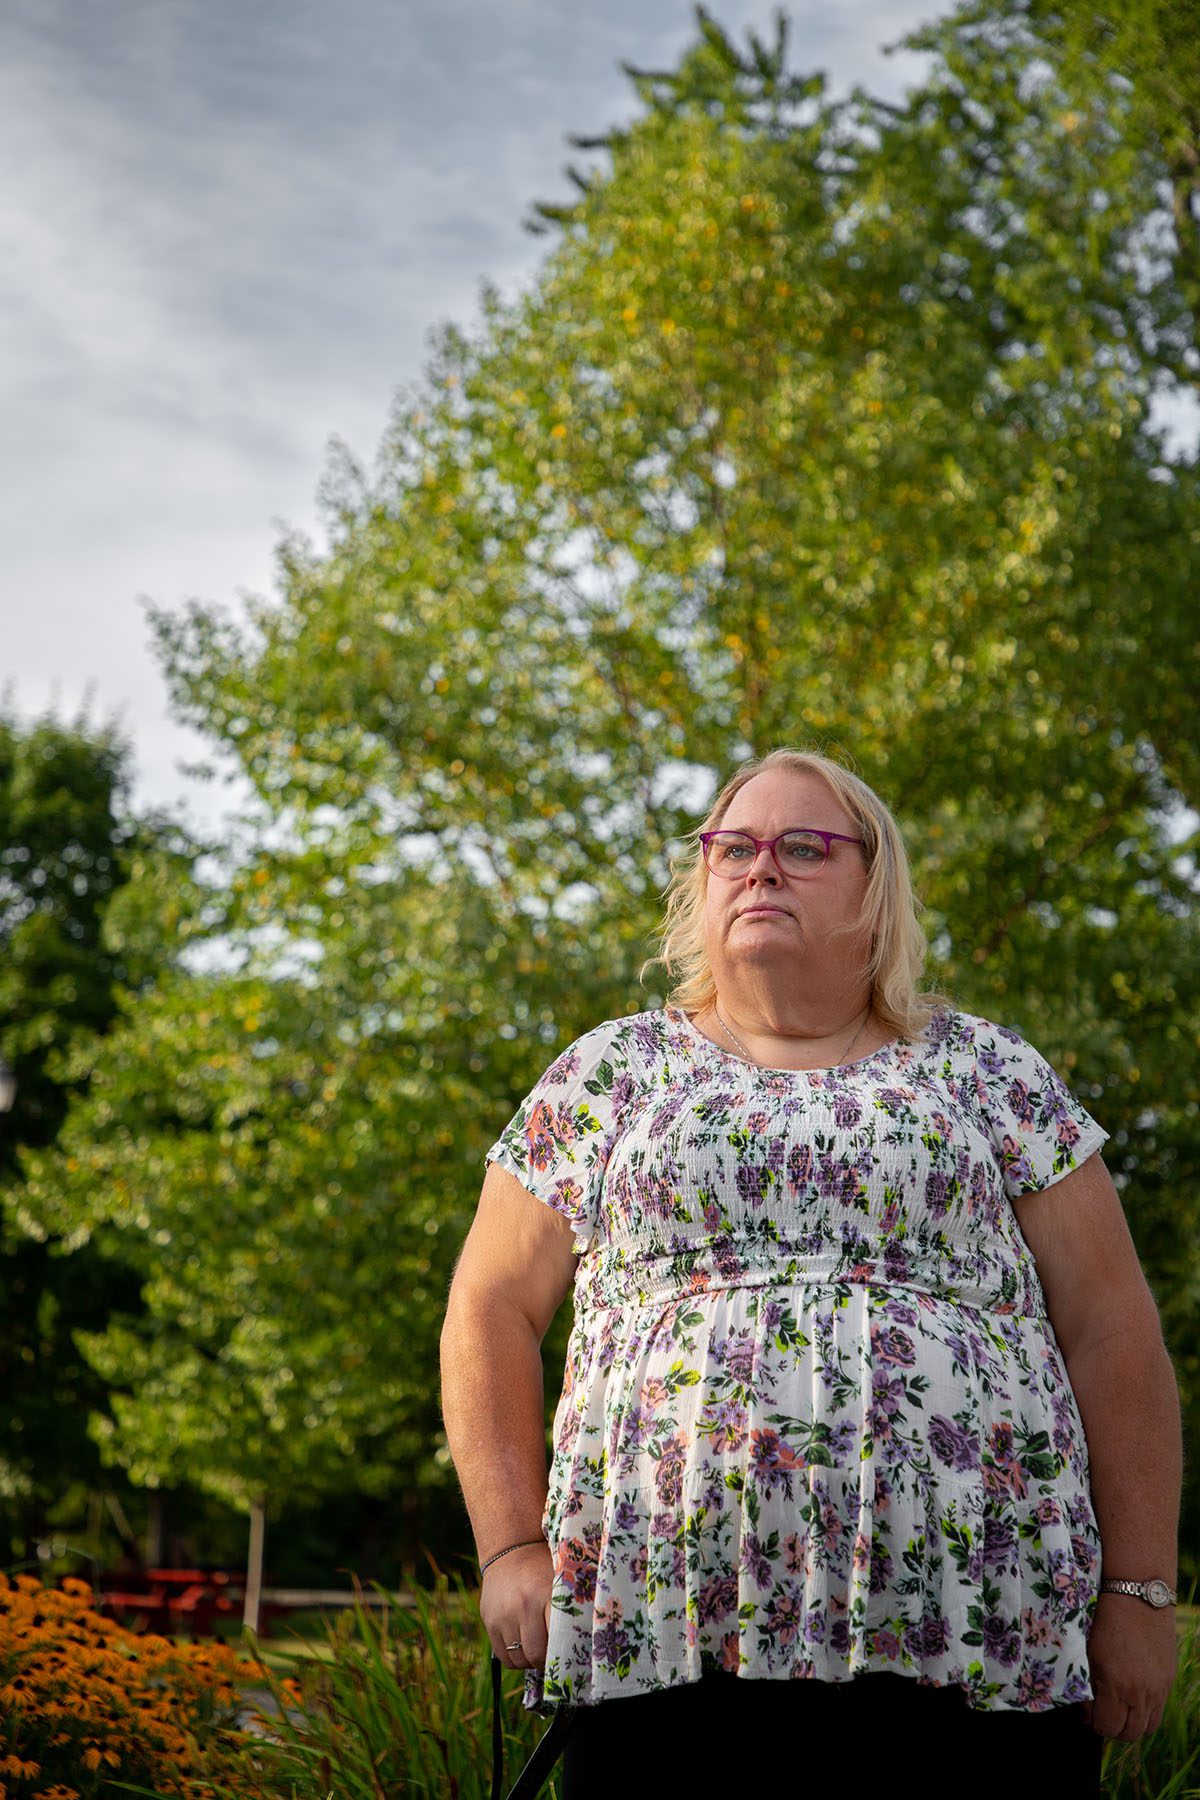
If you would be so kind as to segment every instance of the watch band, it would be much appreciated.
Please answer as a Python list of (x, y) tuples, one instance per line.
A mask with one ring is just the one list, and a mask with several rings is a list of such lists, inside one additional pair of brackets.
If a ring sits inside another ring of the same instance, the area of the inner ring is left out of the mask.
[(1141, 1582), (1110, 1578), (1101, 1580), (1100, 1591), (1125, 1594), (1140, 1598), (1157, 1608), (1176, 1604), (1176, 1594), (1165, 1581), (1155, 1578)]

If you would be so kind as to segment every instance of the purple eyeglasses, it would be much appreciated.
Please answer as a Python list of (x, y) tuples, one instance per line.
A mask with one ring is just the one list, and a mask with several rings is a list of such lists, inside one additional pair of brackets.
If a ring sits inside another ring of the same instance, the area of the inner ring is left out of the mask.
[(762, 848), (768, 848), (781, 875), (788, 879), (819, 874), (827, 862), (831, 841), (841, 841), (865, 847), (865, 840), (815, 828), (795, 828), (768, 840), (758, 840), (750, 833), (738, 831), (720, 831), (700, 833), (705, 864), (711, 873), (723, 879), (739, 879), (753, 864)]

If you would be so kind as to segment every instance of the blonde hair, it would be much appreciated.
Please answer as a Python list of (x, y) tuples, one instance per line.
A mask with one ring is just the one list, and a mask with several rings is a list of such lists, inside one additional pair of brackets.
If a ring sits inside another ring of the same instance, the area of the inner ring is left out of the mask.
[(868, 967), (874, 1010), (882, 1022), (909, 1039), (920, 1037), (937, 1011), (953, 1006), (951, 998), (932, 990), (918, 991), (929, 946), (919, 920), (906, 849), (892, 813), (875, 792), (855, 773), (822, 753), (781, 748), (740, 766), (720, 790), (703, 822), (687, 837), (693, 849), (681, 859), (672, 859), (664, 919), (658, 931), (659, 953), (644, 964), (641, 973), (660, 962), (675, 981), (668, 995), (670, 1003), (689, 1013), (701, 1012), (716, 1002), (717, 990), (707, 952), (705, 928), (705, 899), (708, 877), (699, 834), (718, 828), (737, 792), (758, 773), (775, 768), (819, 775), (851, 815), (862, 833), (869, 878), (860, 918), (840, 931), (870, 927), (873, 945)]

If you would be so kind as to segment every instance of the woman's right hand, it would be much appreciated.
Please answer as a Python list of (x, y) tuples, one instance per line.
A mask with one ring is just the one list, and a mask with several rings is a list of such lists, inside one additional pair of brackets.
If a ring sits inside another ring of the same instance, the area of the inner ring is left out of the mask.
[(549, 1547), (543, 1543), (517, 1548), (493, 1563), (484, 1574), (480, 1597), (480, 1612), (493, 1650), (504, 1666), (515, 1669), (544, 1667), (547, 1649), (553, 1566)]

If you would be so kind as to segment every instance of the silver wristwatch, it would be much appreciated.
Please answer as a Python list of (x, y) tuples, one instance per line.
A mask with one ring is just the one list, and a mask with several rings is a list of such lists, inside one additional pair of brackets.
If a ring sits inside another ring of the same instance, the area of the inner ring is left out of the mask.
[(1142, 1582), (1113, 1579), (1103, 1579), (1100, 1584), (1100, 1591), (1126, 1594), (1142, 1598), (1155, 1608), (1176, 1604), (1176, 1595), (1165, 1581), (1156, 1578)]

